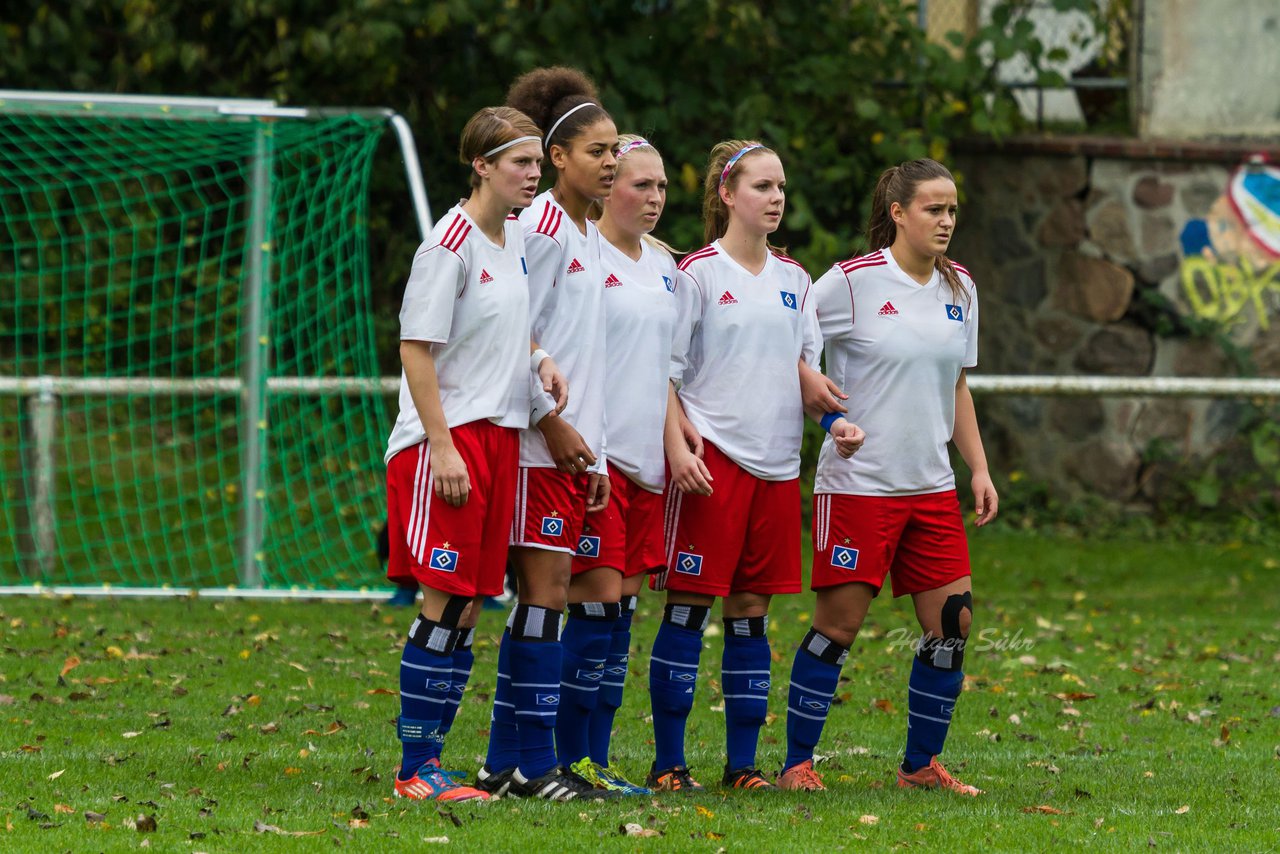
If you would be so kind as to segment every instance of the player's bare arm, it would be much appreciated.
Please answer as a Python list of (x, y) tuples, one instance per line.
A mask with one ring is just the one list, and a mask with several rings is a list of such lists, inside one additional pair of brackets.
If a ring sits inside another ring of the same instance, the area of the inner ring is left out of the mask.
[(403, 340), (400, 347), (400, 353), (411, 397), (427, 434), (431, 469), (435, 494), (453, 506), (461, 506), (466, 502), (470, 492), (470, 481), (465, 463), (455, 447), (448, 428), (441, 402), (438, 376), (430, 343), (421, 341)]
[(953, 442), (971, 471), (971, 486), (974, 495), (976, 514), (976, 526), (981, 527), (994, 520), (998, 512), (998, 495), (990, 475), (976, 417), (976, 413), (971, 393), (968, 387), (965, 371), (961, 371), (960, 376), (956, 384), (955, 419)]
[[(695, 453), (683, 427), (688, 421), (673, 384), (669, 388), (666, 421), (664, 431), (664, 443), (671, 472), (671, 480), (681, 492), (708, 495), (712, 494), (711, 482), (713, 478), (700, 457), (700, 453)], [(701, 452), (701, 439), (699, 435), (696, 443)], [(696, 430), (689, 423), (689, 428), (697, 436)]]

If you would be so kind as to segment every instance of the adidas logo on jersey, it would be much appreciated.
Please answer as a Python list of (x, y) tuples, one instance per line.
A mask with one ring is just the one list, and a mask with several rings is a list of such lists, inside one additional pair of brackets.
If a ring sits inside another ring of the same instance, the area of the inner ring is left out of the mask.
[(878, 311), (878, 315), (882, 316), (897, 315), (899, 314), (898, 310), (893, 306), (891, 302), (887, 301)]
[(479, 280), (480, 284), (485, 284), (489, 283), (493, 281), (493, 277), (483, 268), (482, 269)]
[(568, 274), (579, 273), (585, 271), (585, 268), (575, 257), (571, 262), (567, 269)]
[(616, 275), (611, 273), (608, 276), (605, 281), (605, 287), (608, 288), (621, 286), (623, 283)]
[(738, 302), (729, 291), (725, 291), (719, 299), (718, 304), (723, 305), (735, 304)]

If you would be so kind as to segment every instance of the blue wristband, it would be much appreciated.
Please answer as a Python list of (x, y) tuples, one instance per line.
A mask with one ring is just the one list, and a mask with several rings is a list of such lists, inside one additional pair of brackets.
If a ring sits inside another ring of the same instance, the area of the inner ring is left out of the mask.
[(826, 413), (819, 422), (825, 432), (830, 433), (831, 428), (837, 420), (839, 420), (845, 417), (842, 413)]

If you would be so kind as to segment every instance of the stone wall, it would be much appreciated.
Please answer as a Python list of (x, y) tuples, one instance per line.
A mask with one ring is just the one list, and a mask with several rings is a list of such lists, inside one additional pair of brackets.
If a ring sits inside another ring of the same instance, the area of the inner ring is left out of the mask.
[[(1221, 145), (1172, 146), (1130, 141), (1079, 138), (964, 145), (954, 161), (961, 187), (961, 213), (950, 255), (973, 272), (981, 299), (980, 373), (1004, 374), (1163, 376), (1234, 376), (1240, 373), (1213, 334), (1220, 330), (1262, 376), (1280, 376), (1280, 266), (1258, 238), (1268, 238), (1266, 218), (1248, 223), (1235, 211), (1230, 184), (1250, 151)], [(1222, 450), (1235, 434), (1241, 405), (1233, 400), (985, 396), (977, 404), (994, 471), (1023, 473), (1029, 482), (1046, 483), (1066, 497), (1086, 493), (1145, 504), (1155, 498), (1170, 467), (1152, 460), (1202, 460)], [(1263, 187), (1263, 201), (1280, 199), (1272, 182)], [(1264, 184), (1276, 177), (1275, 171), (1258, 167)]]

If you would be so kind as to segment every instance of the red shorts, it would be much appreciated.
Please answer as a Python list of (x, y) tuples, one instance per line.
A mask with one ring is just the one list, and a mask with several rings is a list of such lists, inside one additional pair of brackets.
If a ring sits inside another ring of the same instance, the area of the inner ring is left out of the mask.
[(513, 517), (509, 531), (509, 541), (512, 546), (531, 547), (574, 554), (586, 509), (588, 474), (568, 474), (552, 468), (532, 467), (519, 467)]
[(601, 567), (618, 569), (626, 578), (665, 567), (663, 516), (665, 510), (663, 495), (645, 490), (620, 471), (609, 465), (611, 492), (609, 502), (603, 510), (586, 515), (578, 541), (572, 569), (577, 574)]
[(482, 420), (450, 428), (451, 437), (466, 466), (471, 487), (468, 499), (461, 507), (453, 507), (435, 494), (427, 442), (399, 451), (387, 466), (389, 555), (387, 577), (400, 585), (411, 581), (458, 596), (497, 595), (503, 592), (507, 549), (507, 533), (510, 527), (519, 457), (519, 431)]
[(971, 574), (966, 535), (957, 494), (954, 489), (938, 493), (907, 496), (863, 496), (839, 494), (814, 494), (812, 590), (860, 581), (874, 588), (877, 596), (887, 574), (891, 577), (894, 597), (936, 589)]
[(714, 479), (712, 496), (685, 494), (672, 487), (668, 487), (667, 517), (668, 521), (667, 570), (652, 577), (652, 588), (722, 596), (737, 592), (768, 594), (798, 593), (801, 589), (800, 532), (801, 528), (799, 480), (765, 481), (747, 472), (711, 444), (704, 441), (704, 463)]

